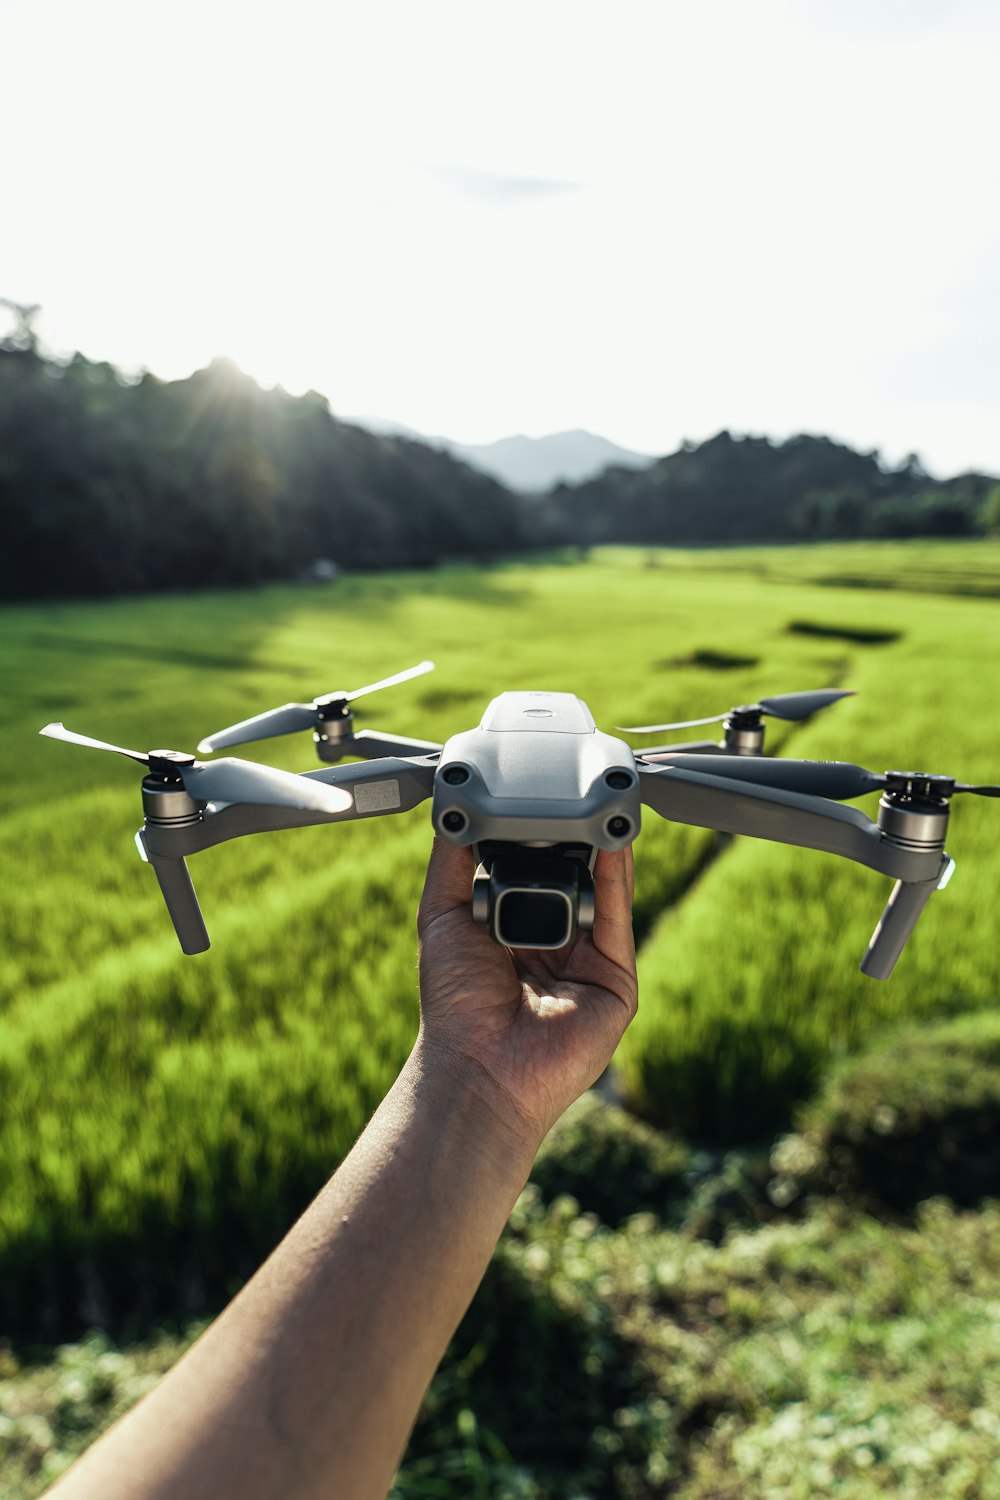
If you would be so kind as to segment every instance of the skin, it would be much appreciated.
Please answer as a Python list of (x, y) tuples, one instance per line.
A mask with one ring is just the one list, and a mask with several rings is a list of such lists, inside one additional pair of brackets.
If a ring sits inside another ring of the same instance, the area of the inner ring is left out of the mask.
[(471, 920), (472, 852), (435, 841), (419, 911), (421, 1024), (416, 1045), (394, 1086), (330, 1182), (243, 1291), (151, 1393), (99, 1441), (48, 1493), (65, 1500), (330, 1500), (385, 1500), (424, 1393), (483, 1273), (544, 1136), (565, 1108), (601, 1075), (637, 1008), (637, 990), (631, 921), (632, 853), (598, 854), (595, 929), (556, 953), (504, 950)]

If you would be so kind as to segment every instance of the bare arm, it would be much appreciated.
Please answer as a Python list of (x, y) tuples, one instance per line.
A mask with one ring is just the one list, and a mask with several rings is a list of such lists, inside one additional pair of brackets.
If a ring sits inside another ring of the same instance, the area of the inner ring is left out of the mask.
[(420, 911), (422, 1024), (419, 1039), (397, 1082), (332, 1180), (247, 1287), (148, 1397), (91, 1449), (55, 1487), (56, 1500), (209, 1500), (384, 1499), (428, 1383), (477, 1286), (542, 1139), (556, 1118), (602, 1071), (636, 1007), (630, 914), (632, 855), (601, 855), (596, 873), (598, 918), (594, 931), (558, 954), (508, 953), (470, 922), (470, 852), (436, 844)]

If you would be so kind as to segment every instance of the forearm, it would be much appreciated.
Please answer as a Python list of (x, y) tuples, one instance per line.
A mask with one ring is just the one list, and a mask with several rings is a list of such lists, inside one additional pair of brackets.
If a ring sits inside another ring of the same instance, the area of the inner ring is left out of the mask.
[(250, 1284), (150, 1396), (90, 1452), (58, 1486), (59, 1500), (126, 1500), (235, 1495), (242, 1500), (304, 1500), (335, 1495), (356, 1500), (384, 1500), (425, 1389), (480, 1279), (533, 1159), (539, 1140), (477, 1091), (474, 1079), (418, 1045), (392, 1090), (341, 1168)]

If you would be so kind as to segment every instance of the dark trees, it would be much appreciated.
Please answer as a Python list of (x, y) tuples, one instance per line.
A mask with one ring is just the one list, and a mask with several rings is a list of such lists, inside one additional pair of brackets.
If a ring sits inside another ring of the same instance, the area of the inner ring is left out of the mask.
[(110, 366), (77, 357), (62, 365), (10, 340), (0, 347), (0, 590), (7, 599), (246, 583), (292, 575), (322, 554), (350, 567), (426, 566), (451, 557), (479, 556), (523, 546), (522, 505), (500, 485), (441, 452), (417, 443), (372, 435), (333, 418), (323, 397), (263, 390), (228, 362), (218, 361), (185, 380), (165, 383), (150, 375), (129, 382)]
[(882, 467), (877, 454), (862, 454), (822, 436), (799, 435), (777, 444), (764, 437), (734, 437), (724, 431), (700, 445), (689, 444), (643, 471), (613, 469), (579, 486), (560, 486), (542, 502), (541, 515), (550, 534), (578, 542), (624, 541), (649, 544), (711, 544), (911, 535), (965, 535), (982, 529), (983, 500), (994, 481), (977, 474), (935, 485), (912, 455), (897, 469)]

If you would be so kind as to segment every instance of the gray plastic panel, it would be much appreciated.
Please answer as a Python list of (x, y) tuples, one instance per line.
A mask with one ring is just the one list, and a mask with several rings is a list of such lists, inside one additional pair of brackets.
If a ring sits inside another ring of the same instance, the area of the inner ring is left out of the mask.
[[(641, 814), (635, 757), (626, 742), (598, 731), (587, 707), (571, 694), (541, 693), (504, 693), (489, 706), (480, 728), (455, 735), (444, 745), (434, 791), (433, 822), (441, 837), (461, 846), (491, 840), (539, 845), (572, 842), (613, 850), (629, 844), (640, 830)], [(612, 773), (624, 786), (608, 783)], [(614, 820), (621, 820), (616, 832), (609, 829)]]
[(490, 703), (480, 724), (480, 730), (496, 733), (538, 732), (583, 735), (593, 734), (597, 726), (587, 706), (571, 693), (542, 691), (512, 691), (501, 694)]

